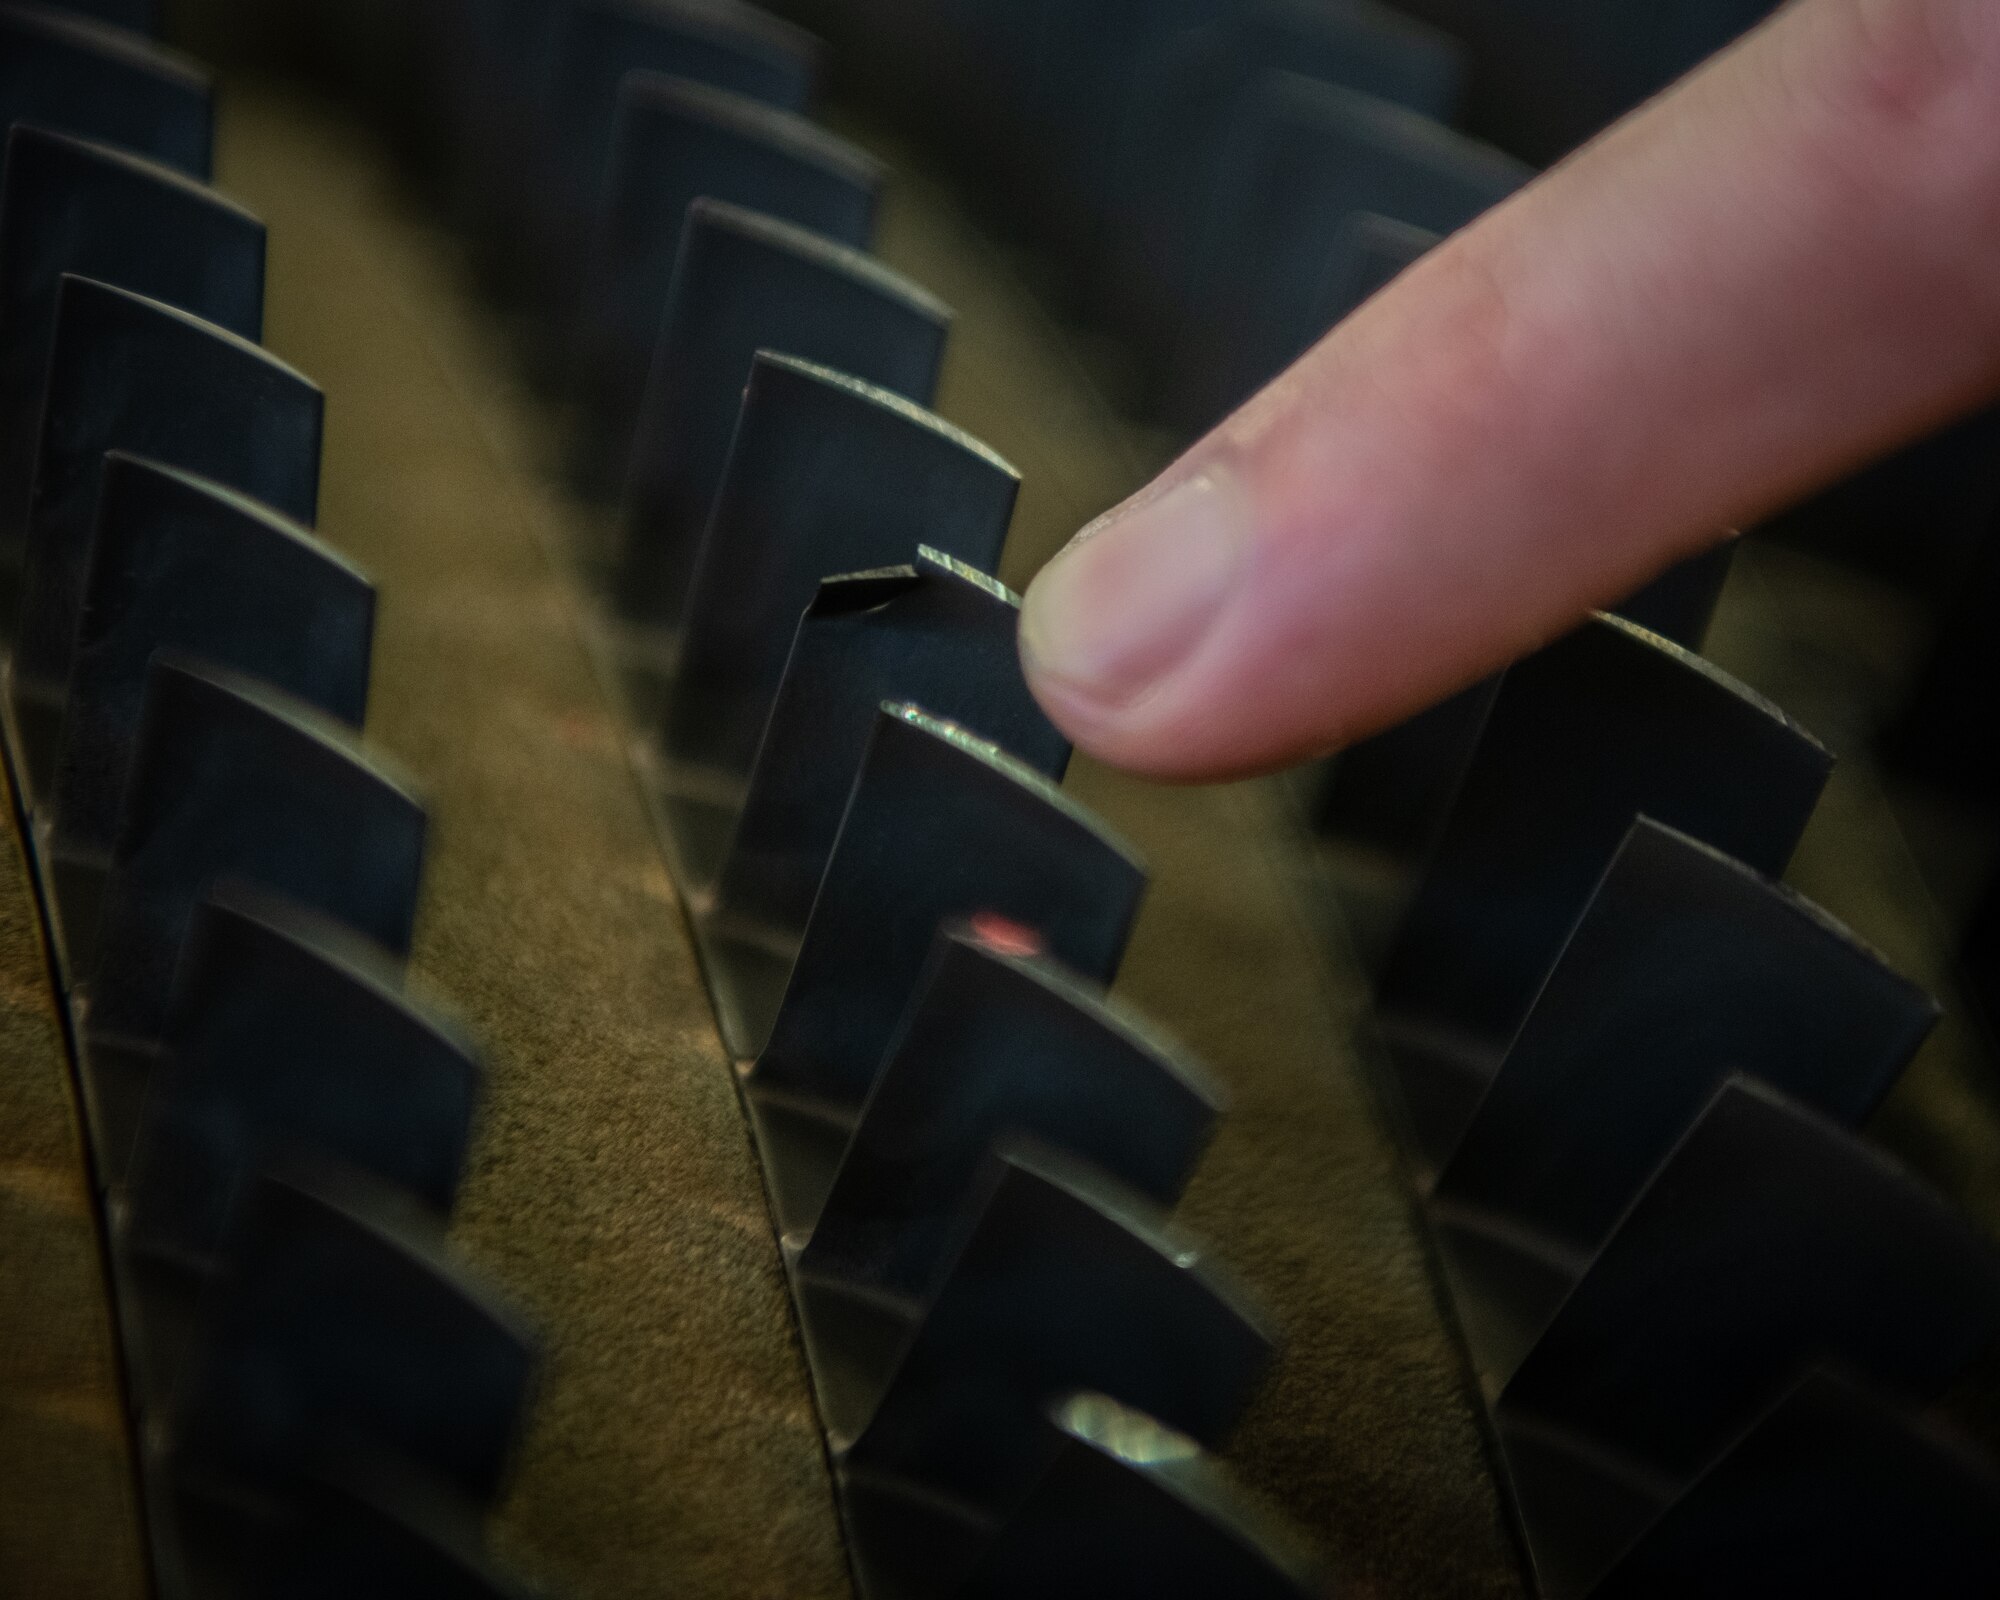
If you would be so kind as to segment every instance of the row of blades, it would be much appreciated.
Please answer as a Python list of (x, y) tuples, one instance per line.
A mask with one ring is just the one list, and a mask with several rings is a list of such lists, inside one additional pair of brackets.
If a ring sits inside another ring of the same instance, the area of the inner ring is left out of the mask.
[[(1312, 1562), (1209, 1459), (1267, 1368), (1273, 1342), (1256, 1311), (1166, 1221), (1220, 1115), (1220, 1092), (1183, 1053), (1105, 997), (1145, 880), (1130, 851), (1054, 788), (1069, 750), (1028, 698), (1011, 645), (1018, 600), (991, 577), (1019, 480), (995, 455), (926, 412), (950, 313), (866, 255), (811, 230), (827, 166), (871, 208), (876, 169), (787, 111), (814, 73), (803, 37), (749, 11), (583, 3), (561, 9), (561, 122), (498, 121), (527, 147), (599, 163), (637, 101), (708, 137), (655, 139), (647, 248), (621, 261), (620, 294), (659, 301), (629, 422), (587, 436), (632, 441), (626, 529), (604, 635), (662, 734), (653, 790), (696, 920), (780, 1215), (860, 1579), (873, 1594), (1308, 1593)], [(316, 388), (260, 350), (263, 229), (205, 185), (209, 87), (197, 70), (108, 29), (20, 6), (5, 10), (4, 73), (40, 85), (63, 60), (65, 94), (15, 101), (0, 214), (4, 332), (32, 437), (14, 551), (8, 732), (76, 1034), (161, 1588), (172, 1595), (339, 1592), (506, 1593), (478, 1545), (532, 1381), (533, 1342), (441, 1243), (478, 1096), (479, 1061), (458, 1030), (402, 994), (426, 820), (409, 784), (359, 743), (374, 607), (371, 585), (312, 535), (322, 406)], [(179, 89), (184, 115), (136, 125), (125, 115), (133, 76)], [(560, 220), (562, 173), (535, 165), (514, 202)], [(490, 130), (483, 78), (439, 91)], [(570, 303), (561, 283), (521, 285), (544, 308)], [(635, 335), (592, 344), (631, 369)]]
[(0, 194), (1, 583), (6, 590), (5, 738), (74, 1047), (101, 1213), (154, 1583), (162, 1596), (517, 1593), (486, 1553), (484, 1528), (534, 1387), (538, 1342), (516, 1314), (454, 1256), (444, 1239), (483, 1084), (480, 1054), (459, 1026), (403, 987), (423, 872), (428, 815), (412, 782), (362, 742), (376, 606), (375, 585), (313, 533), (321, 466), (322, 394), (262, 347), (266, 236), (257, 218), (208, 187), (214, 115), (211, 76), (139, 34), (46, 7), (0, 6), (0, 121), (9, 130)]
[[(862, 1585), (869, 1594), (1303, 1594), (1320, 1580), (1210, 1461), (1273, 1356), (1260, 1313), (1165, 1223), (1223, 1109), (1201, 1067), (1106, 995), (1145, 886), (1132, 852), (1055, 788), (1069, 751), (1025, 693), (1011, 643), (1018, 602), (992, 578), (1018, 482), (1004, 461), (929, 413), (951, 314), (865, 253), (881, 168), (807, 121), (819, 54), (798, 29), (737, 6), (437, 0), (413, 44), (439, 118), (427, 156), (531, 323), (530, 350), (580, 402), (579, 477), (623, 496), (597, 636), (645, 742), (642, 769), (689, 910), (764, 1167)], [(72, 999), (160, 1547), (212, 1593), (342, 1518), (460, 1553), (495, 1485), (532, 1366), (529, 1342), (421, 1234), (449, 1202), (479, 1073), (451, 1027), (405, 1000), (379, 952), (407, 949), (424, 821), (406, 786), (356, 747), (372, 611), (367, 583), (310, 537), (319, 396), (256, 349), (262, 232), (227, 202), (107, 143), (200, 172), (208, 111), (198, 76), (110, 33), (18, 9), (0, 73), (12, 134), (0, 227), (0, 339), (35, 450), (1, 486), (18, 596), (7, 725)], [(1538, 1587), (1548, 1596), (1758, 1592), (1807, 1580), (1828, 1594), (1989, 1593), (2000, 1579), (2000, 1478), (1924, 1409), (1988, 1352), (2000, 1327), (2000, 1264), (1989, 1241), (1855, 1134), (1931, 1025), (1932, 1002), (1777, 880), (1828, 776), (1823, 747), (1699, 658), (1630, 622), (1600, 617), (1452, 707), (1420, 888), (1379, 980), (1389, 1079)], [(1381, 242), (1454, 226), (1520, 177), (1407, 109), (1450, 83), (1437, 36), (1331, 6), (1311, 26), (1408, 45), (1403, 78), (1254, 79), (1280, 109), (1202, 147), (1258, 154), (1206, 190), (1302, 226), (1174, 221), (1146, 259), (1271, 322), (1220, 359), (1174, 355), (1212, 408), (1286, 357)], [(1005, 74), (1013, 7), (842, 6), (841, 27), (935, 46), (904, 91), (950, 108), (973, 157), (1105, 166), (1087, 221), (1112, 251), (1145, 236), (1110, 203), (1147, 187), (1055, 138), (1092, 80), (1043, 49), (1030, 94)], [(1717, 586), (1712, 566), (1667, 597), (1689, 644)], [(135, 130), (130, 77), (150, 72), (163, 112)], [(68, 52), (61, 70), (15, 71), (24, 51)]]
[(820, 52), (800, 30), (740, 7), (614, 4), (462, 5), (444, 0), (420, 32), (419, 102), (441, 107), (423, 158), (498, 290), (525, 314), (525, 359), (575, 405), (575, 482), (618, 504), (616, 547), (582, 554), (598, 585), (592, 637), (639, 741), (638, 768), (686, 906), (758, 1148), (828, 1442), (858, 1584), (869, 1595), (1299, 1595), (1320, 1589), (1311, 1554), (1210, 1459), (1255, 1394), (1275, 1350), (1264, 1316), (1168, 1220), (1223, 1112), (1223, 1093), (1196, 1061), (1108, 995), (1147, 876), (1128, 846), (1058, 788), (1070, 749), (1027, 693), (1014, 645), (1020, 600), (995, 578), (1020, 479), (994, 451), (931, 412), (953, 313), (867, 252), (885, 176), (880, 162), (810, 121)]
[[(1802, 1582), (1828, 1593), (1990, 1593), (2000, 1569), (2000, 1475), (1932, 1404), (1981, 1373), (2000, 1332), (2000, 1255), (1940, 1197), (1857, 1135), (1936, 1020), (1934, 1001), (1780, 880), (1832, 762), (1811, 736), (1694, 653), (1729, 568), (1725, 546), (1335, 771), (1329, 813), (1398, 807), (1424, 867), (1377, 986), (1388, 1080), (1536, 1587), (1548, 1596), (1758, 1592)], [(764, 532), (814, 513), (738, 513), (753, 493), (729, 456), (704, 509), (678, 522), (646, 495), (650, 429), (679, 409), (707, 329), (751, 375), (733, 437), (740, 453), (768, 431), (784, 353), (838, 365), (793, 318), (805, 287), (707, 291), (708, 229), (751, 224), (696, 200), (679, 234), (624, 500), (625, 561), (609, 579), (628, 682), (659, 737), (651, 775), (765, 1159), (833, 1439), (866, 1442), (883, 1404), (826, 1265), (849, 1251), (845, 1197), (875, 1121), (900, 1101), (916, 1013), (850, 1003), (887, 958), (888, 874), (909, 874), (925, 919), (999, 911), (1083, 975), (1110, 974), (1074, 913), (1051, 899), (1026, 912), (1032, 863), (1059, 858), (1054, 837), (1016, 855), (981, 802), (936, 776), (890, 788), (895, 750), (973, 676), (908, 595), (903, 573), (827, 580), (804, 617), (776, 695), (739, 722), (735, 757), (693, 735), (723, 566), (773, 571)], [(1458, 78), (1451, 42), (1371, 5), (1027, 6), (850, 1), (810, 12), (886, 75), (877, 87), (968, 171), (1021, 197), (1044, 241), (1069, 242), (1106, 286), (1105, 319), (1170, 331), (1162, 392), (1208, 395), (1177, 414), (1196, 421), (1244, 392), (1412, 255), (1520, 183), (1526, 172), (1442, 126)], [(595, 168), (598, 238), (609, 237), (634, 167), (621, 137), (652, 90), (641, 70)], [(1034, 709), (1023, 700), (946, 711), (1022, 756), (1033, 747)], [(642, 596), (634, 552), (677, 539), (707, 582)], [(815, 734), (839, 726), (833, 659), (879, 727), (837, 764)], [(1075, 853), (1058, 875), (1104, 915), (1120, 902), (1109, 854)], [(768, 832), (820, 784), (824, 852), (796, 858)], [(880, 1511), (848, 1460), (848, 1514), (859, 1535)], [(898, 495), (849, 489), (857, 518), (890, 521)], [(1132, 1182), (1132, 1171), (1071, 1127), (1068, 1146)], [(918, 592), (949, 568), (926, 552), (913, 570)], [(552, 77), (516, 80), (561, 102), (561, 51)], [(720, 163), (694, 193), (733, 200)], [(811, 775), (780, 776), (792, 749), (814, 752)], [(1148, 268), (1170, 281), (1158, 302), (1142, 293)], [(1001, 621), (991, 656), (1011, 689)]]

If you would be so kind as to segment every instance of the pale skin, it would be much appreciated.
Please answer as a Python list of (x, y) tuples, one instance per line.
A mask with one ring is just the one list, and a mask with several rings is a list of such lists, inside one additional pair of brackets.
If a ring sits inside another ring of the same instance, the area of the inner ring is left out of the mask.
[(1279, 768), (1378, 730), (1545, 641), (1676, 561), (1862, 462), (2000, 394), (2000, 0), (1796, 0), (1759, 29), (1422, 259), (1136, 496), (1091, 526), (1040, 574), (1025, 596), (1021, 649), (1034, 693), (1081, 748), (1123, 767), (1184, 780)]

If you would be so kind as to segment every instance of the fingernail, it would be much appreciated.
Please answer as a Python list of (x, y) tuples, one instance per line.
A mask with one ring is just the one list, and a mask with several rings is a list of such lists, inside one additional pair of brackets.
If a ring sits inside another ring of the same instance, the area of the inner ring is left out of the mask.
[(1252, 526), (1248, 497), (1232, 472), (1215, 466), (1113, 511), (1083, 532), (1035, 578), (1025, 594), (1020, 629), (1022, 652), (1032, 672), (1084, 696), (1113, 706), (1133, 700), (1191, 652), (1224, 604), (1240, 569)]

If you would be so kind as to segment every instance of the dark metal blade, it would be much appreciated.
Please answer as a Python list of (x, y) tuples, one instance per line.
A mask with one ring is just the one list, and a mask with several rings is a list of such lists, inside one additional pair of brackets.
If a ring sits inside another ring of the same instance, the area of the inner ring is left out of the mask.
[(345, 923), (398, 956), (407, 953), (421, 876), (426, 817), (409, 787), (341, 725), (252, 679), (163, 656), (149, 670), (138, 743), (107, 886), (97, 959), (88, 982), (90, 1031), (156, 1039), (164, 1023), (174, 969), (194, 908), (209, 885), (225, 877), (241, 877)]
[(964, 925), (943, 929), (821, 1210), (798, 1221), (800, 1276), (918, 1298), (930, 1295), (956, 1235), (979, 1166), (992, 1142), (1010, 1132), (1024, 1133), (1100, 1169), (1155, 1204), (1170, 1208), (1179, 1199), (1224, 1110), (1224, 1093), (1199, 1063), (1093, 987), (998, 931)]
[(1071, 748), (1028, 691), (1015, 644), (1020, 599), (996, 581), (929, 548), (920, 548), (914, 565), (827, 579), (798, 625), (790, 657), (749, 778), (747, 794), (716, 881), (714, 913), (735, 925), (755, 925), (789, 941), (801, 937), (881, 707), (886, 702), (921, 701), (927, 712), (995, 745), (1050, 782), (1060, 782)]
[(898, 1480), (924, 1495), (942, 1495), (1003, 1517), (1018, 1507), (1050, 1464), (1051, 1440), (1040, 1424), (1048, 1405), (1073, 1389), (1096, 1389), (1212, 1446), (1224, 1439), (1255, 1393), (1273, 1355), (1273, 1339), (1241, 1296), (1213, 1275), (1186, 1241), (1163, 1231), (1163, 1218), (1090, 1167), (1010, 1142), (986, 1175), (970, 1232), (861, 1431), (845, 1448), (833, 1418), (829, 1430), (844, 1474)]
[(1301, 1600), (1327, 1592), (1313, 1563), (1300, 1553), (1297, 1539), (1244, 1496), (1190, 1439), (1104, 1397), (1087, 1393), (1067, 1399), (1050, 1410), (1060, 1451), (1025, 1505), (1007, 1523), (959, 1592), (963, 1600), (1212, 1600)]
[[(1385, 850), (1406, 867), (1421, 864), (1441, 827), (1475, 748), (1500, 678), (1495, 674), (1402, 723), (1338, 752), (1316, 804), (1316, 822), (1328, 834)], [(1700, 651), (1733, 564), (1735, 541), (1727, 541), (1673, 566), (1611, 611), (1692, 651)]]
[(41, 439), (27, 523), (26, 569), (10, 687), (19, 732), (34, 753), (34, 769), (45, 771), (71, 666), (106, 453), (116, 448), (214, 479), (307, 526), (315, 520), (323, 398), (315, 385), (256, 346), (163, 304), (86, 278), (63, 277)]
[(543, 286), (559, 295), (562, 282), (574, 285), (578, 243), (587, 239), (607, 178), (620, 85), (633, 72), (653, 72), (693, 80), (796, 111), (807, 110), (818, 86), (820, 48), (810, 34), (753, 6), (698, 0), (567, 0), (556, 16), (547, 92), (537, 119), (546, 150), (545, 173), (532, 190), (547, 270)]
[(1813, 1361), (1831, 1358), (1905, 1397), (1933, 1396), (2000, 1335), (2000, 1252), (1939, 1196), (1844, 1129), (1751, 1080), (1735, 1078), (1723, 1088), (1637, 1200), (1549, 1326), (1500, 1391), (1501, 1428), (1563, 1433), (1588, 1449), (1685, 1482)]
[(263, 681), (358, 729), (367, 704), (376, 596), (373, 584), (339, 553), (266, 507), (204, 479), (118, 452), (106, 456), (53, 783), (38, 791), (38, 820), (51, 824), (58, 855), (103, 856), (113, 843), (139, 722), (147, 664), (158, 650), (175, 651)]
[(0, 4), (0, 129), (28, 122), (135, 151), (205, 180), (211, 172), (213, 82), (204, 67), (130, 32), (37, 5)]
[[(1171, 32), (1130, 61), (1113, 158), (1094, 206), (1098, 219), (1093, 256), (1093, 306), (1137, 341), (1157, 340), (1162, 318), (1174, 329), (1200, 310), (1192, 277), (1215, 216), (1231, 202), (1221, 182), (1232, 133), (1246, 116), (1261, 85), (1273, 71), (1295, 71), (1362, 90), (1444, 120), (1461, 94), (1466, 68), (1463, 49), (1444, 33), (1377, 5), (1349, 4), (1334, 8), (1291, 0), (1264, 1), (1229, 11), (1204, 25)], [(1338, 254), (1330, 258), (1329, 287), (1349, 276)], [(1404, 265), (1414, 254), (1398, 239), (1393, 251)]]
[(796, 358), (760, 352), (754, 359), (720, 491), (700, 546), (684, 619), (662, 739), (669, 759), (713, 768), (746, 780), (799, 623), (824, 577), (890, 566), (923, 544), (982, 572), (996, 572), (1021, 480), (1013, 467), (976, 440), (901, 396)]
[(1951, 1600), (1983, 1600), (2000, 1591), (2000, 1471), (1979, 1451), (1852, 1380), (1817, 1372), (1794, 1389), (1681, 1496), (1589, 1593), (1593, 1600), (1681, 1600), (1694, 1594), (1718, 1600), (1757, 1600), (1784, 1593), (1810, 1594), (1828, 1600), (1868, 1600), (1897, 1593)]
[(344, 928), (244, 884), (224, 884), (195, 911), (181, 958), (158, 1069), (151, 1080), (123, 1203), (122, 1248), (208, 1257), (222, 1240), (238, 1192), (253, 1172), (275, 1157), (298, 1151), (331, 1158), (397, 1184), (444, 1216), (452, 1210), (483, 1076), (476, 1051), (457, 1024), (403, 994), (400, 965)]
[(683, 611), (696, 554), (720, 485), (753, 355), (766, 348), (830, 366), (924, 404), (932, 395), (952, 315), (941, 303), (872, 258), (791, 225), (719, 201), (697, 200), (691, 208), (636, 433), (623, 511), (623, 547), (615, 591), (621, 611), (645, 620), (673, 622)]
[(1780, 876), (1831, 768), (1830, 753), (1783, 714), (1710, 664), (1620, 619), (1602, 615), (1508, 670), (1381, 980), (1376, 1001), (1393, 1047), (1419, 1145), (1426, 1159), (1439, 1163), (1456, 1143), (1485, 1085), (1619, 844), (1642, 813), (1711, 845), (1770, 877)]
[(170, 1423), (171, 1455), (178, 1468), (263, 1482), (303, 1476), (357, 1448), (388, 1450), (433, 1473), (478, 1502), (490, 1504), (501, 1487), (538, 1360), (534, 1339), (514, 1314), (449, 1253), (440, 1221), (402, 1193), (338, 1168), (294, 1166), (256, 1178), (247, 1192), (227, 1249), (225, 1269), (203, 1325), (201, 1349)]
[(265, 226), (248, 211), (171, 168), (107, 147), (31, 126), (16, 126), (7, 139), (5, 177), (0, 182), (0, 555), (17, 552), (25, 530), (62, 275), (69, 272), (160, 300), (254, 343), (263, 329)]
[(1315, 824), (1325, 834), (1386, 852), (1399, 865), (1413, 867), (1424, 861), (1441, 829), (1484, 728), (1502, 677), (1494, 674), (1373, 736), (1337, 751), (1314, 803)]
[(1700, 651), (1732, 569), (1738, 543), (1731, 537), (1671, 566), (1635, 594), (1611, 608), (1618, 615), (1691, 650)]
[(637, 72), (621, 84), (607, 183), (598, 211), (579, 323), (580, 377), (593, 406), (588, 472), (614, 478), (628, 463), (602, 449), (606, 442), (633, 437), (690, 204), (704, 197), (743, 206), (860, 249), (869, 245), (883, 174), (880, 164), (857, 147), (785, 109), (685, 79)]
[(1749, 1075), (1850, 1127), (1873, 1110), (1937, 1020), (1938, 1004), (1810, 902), (1686, 836), (1642, 818), (1621, 847), (1544, 985), (1460, 1145), (1440, 1173), (1431, 1199), (1454, 1225), (1529, 1232), (1584, 1256), (1597, 1251), (1646, 1181), (1729, 1075)]
[(530, 1600), (531, 1593), (498, 1568), (484, 1546), (482, 1509), (436, 1478), (385, 1452), (345, 1451), (338, 1463), (328, 1463), (280, 1489), (165, 1467), (155, 1477), (151, 1512), (156, 1585), (162, 1600), (197, 1600), (214, 1595), (255, 1595), (261, 1600), (324, 1600), (365, 1594), (375, 1600)]
[(1191, 328), (1177, 361), (1175, 418), (1193, 426), (1206, 426), (1291, 362), (1326, 330), (1320, 320), (1328, 263), (1349, 216), (1369, 211), (1447, 235), (1523, 185), (1532, 169), (1419, 114), (1356, 90), (1286, 71), (1264, 78), (1229, 143), (1218, 191), (1223, 201), (1214, 217), (1199, 275), (1202, 314)]
[(1031, 929), (1051, 954), (1090, 981), (1109, 982), (1123, 950), (1145, 881), (1144, 868), (1095, 817), (995, 747), (910, 705), (882, 707), (774, 1025), (748, 1081), (754, 1093), (807, 1098), (852, 1111), (865, 1099), (942, 923), (991, 914)]

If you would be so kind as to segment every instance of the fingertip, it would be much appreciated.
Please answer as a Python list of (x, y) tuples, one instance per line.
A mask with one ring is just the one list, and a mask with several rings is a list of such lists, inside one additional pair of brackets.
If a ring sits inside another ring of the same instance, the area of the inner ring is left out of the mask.
[(1145, 700), (1198, 645), (1227, 605), (1239, 580), (1254, 527), (1248, 497), (1228, 467), (1214, 464), (1172, 479), (1096, 524), (1046, 567), (1030, 585), (1023, 603), (1019, 642), (1032, 683), (1079, 721), (1088, 710), (1112, 722)]

